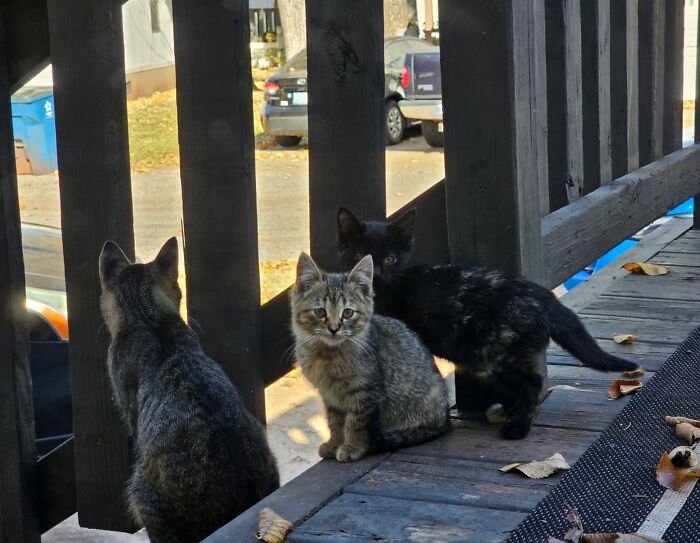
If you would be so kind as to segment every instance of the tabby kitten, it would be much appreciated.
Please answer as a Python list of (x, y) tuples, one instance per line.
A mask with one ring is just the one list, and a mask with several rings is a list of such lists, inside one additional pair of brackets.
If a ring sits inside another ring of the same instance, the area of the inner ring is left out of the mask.
[(292, 293), (292, 327), (296, 341), (295, 354), (303, 373), (319, 391), (325, 404), (331, 436), (319, 449), (319, 455), (325, 458), (335, 458), (340, 462), (355, 461), (372, 451), (391, 450), (424, 442), (447, 432), (449, 428), (447, 388), (432, 356), (414, 333), (398, 320), (373, 315), (372, 257), (368, 256), (359, 261), (349, 274), (324, 274), (307, 254), (302, 253), (298, 262), (296, 283)]
[(179, 315), (181, 292), (178, 286), (178, 244), (172, 237), (162, 248), (154, 261), (146, 264), (131, 264), (116, 244), (107, 241), (100, 256), (99, 269), (102, 288), (101, 307), (111, 338), (107, 362), (115, 401), (123, 415), (135, 446), (135, 463), (127, 491), (129, 506), (135, 520), (146, 528), (151, 542), (198, 542), (279, 487), (278, 469), (260, 425), (245, 409), (235, 388), (218, 365), (204, 354), (196, 336)]
[(546, 352), (550, 337), (587, 366), (603, 371), (622, 371), (637, 368), (636, 364), (604, 352), (586, 330), (580, 320), (547, 289), (524, 279), (489, 269), (445, 265), (431, 266), (408, 266), (413, 250), (413, 233), (415, 210), (409, 210), (393, 221), (361, 222), (348, 209), (340, 208), (338, 215), (338, 247), (341, 264), (347, 270), (366, 255), (372, 255), (376, 263), (374, 281), (377, 312), (402, 320), (419, 335), (432, 352), (455, 363), (460, 382), (464, 384), (468, 410), (482, 411), (499, 404), (506, 421), (501, 431), (504, 438), (519, 439), (527, 436), (544, 395), (547, 375)]

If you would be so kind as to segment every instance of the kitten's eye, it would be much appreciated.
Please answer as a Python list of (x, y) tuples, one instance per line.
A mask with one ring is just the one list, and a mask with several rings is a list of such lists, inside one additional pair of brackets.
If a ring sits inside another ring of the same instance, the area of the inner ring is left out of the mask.
[(323, 318), (326, 316), (326, 312), (325, 309), (321, 308), (315, 308), (314, 311), (315, 316), (319, 318)]
[(358, 254), (354, 257), (356, 258), (356, 262), (358, 262), (363, 259), (365, 255), (361, 254)]
[(393, 265), (396, 261), (396, 257), (392, 255), (389, 255), (383, 258), (383, 264), (388, 266)]
[(342, 316), (344, 319), (348, 319), (352, 318), (354, 314), (354, 310), (347, 308), (343, 310)]

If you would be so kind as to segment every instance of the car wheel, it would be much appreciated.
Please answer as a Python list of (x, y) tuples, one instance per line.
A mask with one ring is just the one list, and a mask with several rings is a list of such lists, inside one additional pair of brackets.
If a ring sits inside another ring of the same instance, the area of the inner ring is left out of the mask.
[(300, 136), (275, 136), (275, 140), (280, 146), (285, 147), (293, 147), (299, 145), (301, 138)]
[(385, 136), (387, 145), (394, 145), (399, 143), (403, 140), (406, 123), (406, 121), (395, 100), (389, 100), (386, 105), (385, 114)]
[(422, 121), (421, 126), (421, 130), (424, 137), (427, 143), (432, 147), (444, 147), (444, 134), (438, 130), (438, 122), (432, 121)]

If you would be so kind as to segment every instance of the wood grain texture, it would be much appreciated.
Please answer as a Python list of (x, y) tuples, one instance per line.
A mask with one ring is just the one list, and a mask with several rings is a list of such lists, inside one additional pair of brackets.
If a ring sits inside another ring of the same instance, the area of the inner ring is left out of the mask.
[(41, 457), (37, 463), (37, 472), (35, 492), (40, 519), (40, 532), (45, 532), (75, 513), (77, 505), (76, 498), (74, 441), (72, 437), (45, 456)]
[(533, 129), (535, 132), (534, 147), (536, 155), (537, 169), (537, 177), (539, 181), (539, 204), (541, 217), (547, 215), (550, 210), (549, 183), (548, 130), (547, 73), (546, 24), (546, 15), (545, 0), (533, 0), (531, 8), (532, 12), (532, 52), (533, 56), (532, 79), (534, 86), (531, 91), (534, 97), (533, 111), (534, 115)]
[(127, 516), (124, 500), (125, 482), (130, 473), (131, 458), (122, 421), (114, 406), (105, 362), (108, 334), (103, 329), (99, 303), (100, 289), (97, 261), (105, 240), (117, 241), (130, 259), (134, 257), (133, 221), (130, 179), (121, 5), (114, 2), (103, 4), (85, 0), (49, 0), (49, 7), (55, 102), (58, 113), (56, 120), (63, 243), (69, 322), (71, 333), (70, 359), (74, 422), (77, 499), (80, 524), (86, 527), (130, 531), (136, 528)]
[[(583, 103), (582, 54), (581, 0), (563, 0), (564, 18), (565, 74), (566, 84), (566, 116), (567, 170), (566, 185), (567, 199), (569, 203), (577, 200), (586, 192), (584, 185), (584, 122), (583, 117), (584, 107)], [(596, 86), (594, 78), (592, 85)]]
[(611, 33), (610, 0), (598, 0), (596, 4), (597, 30), (596, 36), (598, 49), (597, 74), (598, 88), (598, 115), (599, 167), (600, 185), (606, 184), (612, 180), (612, 163), (611, 118), (612, 114), (611, 105)]
[[(452, 262), (456, 264), (477, 264), (523, 274), (536, 281), (541, 278), (539, 219), (536, 119), (533, 115), (538, 87), (531, 78), (534, 68), (531, 4), (520, 2), (491, 2), (483, 0), (466, 3), (455, 0), (440, 3), (443, 23), (441, 29), (441, 54), (443, 85), (443, 107), (450, 124), (445, 133), (446, 194), (449, 242)], [(475, 79), (482, 83), (473, 85)]]
[(616, 1), (610, 1), (610, 88), (611, 110), (611, 138), (612, 180), (620, 177), (629, 171), (628, 162), (628, 78), (627, 51), (628, 47), (627, 32), (627, 2), (622, 0)]
[(638, 0), (626, 0), (626, 46), (627, 106), (627, 171), (636, 170), (639, 166), (639, 89), (638, 56), (639, 33), (638, 20)]
[[(582, 96), (583, 152), (583, 164), (584, 168), (583, 185), (585, 191), (590, 192), (601, 185), (601, 170), (600, 153), (602, 148), (601, 137), (605, 137), (605, 125), (601, 129), (600, 122), (606, 117), (601, 114), (600, 100), (602, 95), (600, 77), (603, 76), (602, 86), (606, 87), (604, 100), (608, 103), (608, 118), (607, 125), (609, 134), (609, 5), (603, 5), (599, 2), (580, 2), (581, 38)], [(604, 63), (607, 56), (607, 75), (605, 66), (598, 67), (602, 57)], [(602, 18), (603, 26), (598, 25)], [(599, 38), (599, 32), (604, 33)]]
[(43, 0), (23, 0), (21, 1), (3, 2), (0, 18), (5, 29), (7, 40), (7, 75), (11, 94), (18, 90), (49, 63), (50, 52), (48, 23), (47, 2)]
[(668, 154), (682, 147), (683, 111), (683, 60), (684, 38), (684, 0), (666, 0), (665, 5), (665, 21), (664, 96), (663, 143), (663, 155)]
[(664, 92), (665, 28), (665, 0), (640, 0), (639, 7), (639, 77), (640, 93), (639, 97), (640, 165), (644, 166), (663, 155)]
[(25, 290), (18, 193), (13, 140), (10, 84), (8, 77), (6, 21), (0, 21), (0, 414), (0, 543), (39, 543), (40, 534), (33, 492), (36, 453), (28, 336), (25, 303)]
[(203, 332), (200, 337), (205, 352), (220, 364), (236, 386), (246, 406), (261, 421), (265, 421), (257, 235), (257, 220), (252, 102), (250, 92), (252, 82), (249, 47), (248, 2), (201, 2), (193, 0), (174, 0), (173, 5), (181, 179), (182, 185), (188, 313), (200, 323)]
[(334, 0), (306, 0), (308, 49), (310, 228), (311, 253), (323, 269), (336, 269), (338, 265), (336, 242), (337, 207), (344, 206), (365, 219), (382, 219), (386, 217), (384, 126), (384, 72), (382, 3), (371, 0), (356, 0), (351, 3)]
[(571, 205), (545, 217), (542, 222), (544, 267), (549, 273), (547, 285), (554, 287), (587, 265), (624, 239), (700, 190), (700, 147), (696, 145), (675, 152), (667, 156), (600, 188)]

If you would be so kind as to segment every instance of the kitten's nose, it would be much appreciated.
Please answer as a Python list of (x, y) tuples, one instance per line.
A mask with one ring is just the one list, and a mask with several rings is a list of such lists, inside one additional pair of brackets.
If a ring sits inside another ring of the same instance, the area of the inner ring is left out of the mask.
[(339, 328), (339, 324), (337, 323), (329, 323), (328, 328), (330, 332), (334, 335), (338, 332)]

